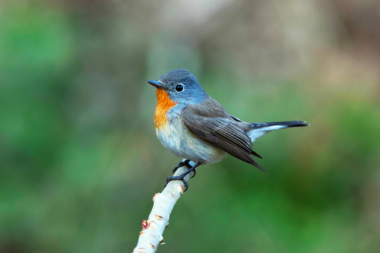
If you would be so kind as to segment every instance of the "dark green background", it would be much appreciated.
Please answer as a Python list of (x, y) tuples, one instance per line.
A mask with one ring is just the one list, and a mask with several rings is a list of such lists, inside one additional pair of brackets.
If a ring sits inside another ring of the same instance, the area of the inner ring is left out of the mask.
[(160, 144), (155, 135), (153, 118), (156, 101), (155, 91), (145, 80), (156, 80), (164, 73), (175, 68), (187, 68), (197, 76), (207, 93), (222, 103), (229, 112), (246, 121), (257, 122), (295, 120), (305, 120), (311, 123), (310, 127), (276, 131), (258, 139), (253, 149), (266, 158), (259, 163), (270, 173), (266, 174), (230, 156), (220, 163), (201, 167), (186, 193), (175, 206), (164, 236), (166, 244), (158, 248), (160, 252), (378, 252), (380, 245), (380, 71), (380, 3), (371, 0), (353, 1), (334, 0), (328, 1), (246, 1), (242, 0), (218, 1), (43, 1), (9, 1), (0, 4), (0, 252), (131, 252), (136, 245), (142, 220), (147, 218), (152, 206), (152, 196), (161, 190), (173, 167), (180, 161)]

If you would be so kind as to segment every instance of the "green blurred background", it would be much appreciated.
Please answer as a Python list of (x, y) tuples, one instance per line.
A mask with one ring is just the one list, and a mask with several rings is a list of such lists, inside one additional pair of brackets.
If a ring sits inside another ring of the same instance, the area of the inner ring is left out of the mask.
[(223, 162), (200, 168), (189, 189), (175, 207), (164, 235), (166, 244), (158, 248), (160, 252), (379, 252), (380, 237), (380, 3), (376, 0), (288, 0), (155, 1), (101, 0), (2, 0), (0, 7), (0, 252), (92, 252), (131, 252), (137, 243), (142, 220), (147, 218), (152, 206), (152, 196), (161, 190), (172, 169), (180, 160), (163, 147), (155, 136), (153, 118), (156, 102), (155, 91), (145, 80), (155, 80), (171, 69), (186, 68), (196, 75), (208, 94), (221, 102), (230, 113), (250, 122), (305, 120), (311, 123), (311, 127), (276, 131), (258, 139), (253, 148), (267, 159), (258, 162), (268, 171), (268, 175), (232, 157), (226, 158)]

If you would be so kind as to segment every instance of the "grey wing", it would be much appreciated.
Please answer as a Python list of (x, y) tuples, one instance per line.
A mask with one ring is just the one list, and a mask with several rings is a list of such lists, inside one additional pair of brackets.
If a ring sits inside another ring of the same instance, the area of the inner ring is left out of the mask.
[(189, 107), (184, 108), (181, 114), (182, 120), (187, 128), (195, 135), (222, 149), (231, 155), (243, 161), (253, 165), (259, 169), (265, 172), (265, 170), (253, 159), (252, 155), (262, 157), (252, 150), (251, 145), (251, 139), (246, 134), (231, 118), (217, 117), (206, 117), (197, 114)]

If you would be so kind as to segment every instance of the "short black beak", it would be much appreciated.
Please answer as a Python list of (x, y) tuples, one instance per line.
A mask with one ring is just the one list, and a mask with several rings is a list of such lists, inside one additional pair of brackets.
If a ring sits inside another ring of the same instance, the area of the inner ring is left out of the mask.
[(157, 88), (163, 89), (161, 88), (163, 88), (161, 84), (158, 83), (160, 82), (154, 81), (148, 81), (149, 85), (150, 83), (151, 85), (156, 87)]

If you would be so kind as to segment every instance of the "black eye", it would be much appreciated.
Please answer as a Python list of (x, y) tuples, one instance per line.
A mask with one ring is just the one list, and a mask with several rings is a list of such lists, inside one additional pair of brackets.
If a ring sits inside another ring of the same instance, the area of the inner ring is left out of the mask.
[(183, 87), (184, 89), (183, 85), (177, 85), (176, 87), (176, 91), (179, 92), (183, 91)]

